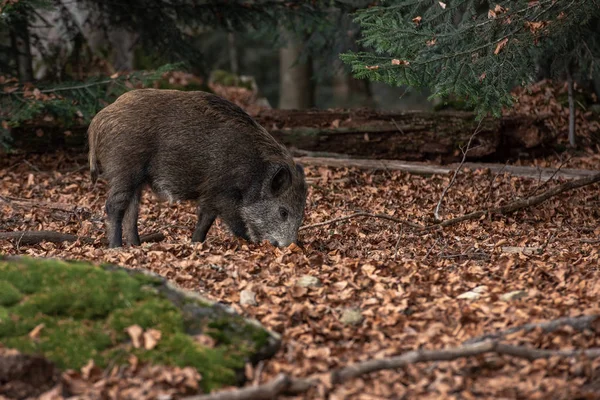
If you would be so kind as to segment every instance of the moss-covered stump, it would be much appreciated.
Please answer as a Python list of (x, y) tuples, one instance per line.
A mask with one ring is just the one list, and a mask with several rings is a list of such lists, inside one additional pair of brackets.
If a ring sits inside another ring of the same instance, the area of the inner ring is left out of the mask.
[[(161, 277), (145, 272), (108, 265), (96, 266), (87, 263), (23, 257), (0, 257), (0, 342), (4, 347), (16, 349), (25, 354), (33, 354), (45, 357), (61, 369), (79, 369), (91, 359), (100, 367), (127, 362), (128, 357), (133, 354), (142, 362), (183, 367), (187, 366), (196, 368), (202, 377), (200, 385), (205, 392), (222, 386), (243, 383), (243, 368), (246, 362), (254, 363), (271, 356), (277, 351), (280, 341), (277, 335), (267, 331), (255, 322), (243, 318), (218, 303), (212, 303), (194, 293), (177, 288)], [(160, 337), (156, 346), (145, 346), (143, 335), (137, 341), (127, 328), (138, 325), (145, 333), (152, 329), (160, 331)], [(194, 336), (201, 334), (210, 336), (215, 344), (206, 348), (207, 340), (197, 341)]]

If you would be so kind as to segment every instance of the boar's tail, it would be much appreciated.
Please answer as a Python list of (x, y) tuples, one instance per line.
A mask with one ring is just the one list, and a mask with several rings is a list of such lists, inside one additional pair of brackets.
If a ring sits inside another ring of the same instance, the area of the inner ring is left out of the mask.
[(88, 159), (89, 161), (90, 171), (92, 183), (95, 183), (97, 180), (99, 172), (99, 168), (96, 154), (97, 146), (97, 135), (95, 131), (91, 125), (88, 130), (89, 152)]

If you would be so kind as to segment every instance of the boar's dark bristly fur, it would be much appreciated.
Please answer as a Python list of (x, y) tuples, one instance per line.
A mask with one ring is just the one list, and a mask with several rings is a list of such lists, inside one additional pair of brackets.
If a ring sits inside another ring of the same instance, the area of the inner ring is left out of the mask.
[(109, 185), (109, 191), (106, 203), (109, 247), (122, 246), (122, 229), (129, 244), (140, 245), (137, 226), (138, 212), (142, 188), (147, 185), (158, 195), (171, 201), (194, 200), (198, 202), (198, 220), (192, 237), (193, 241), (204, 241), (208, 231), (216, 218), (220, 217), (235, 235), (254, 242), (267, 240), (278, 246), (286, 246), (297, 240), (297, 233), (302, 221), (307, 191), (303, 168), (295, 163), (289, 151), (239, 107), (215, 95), (200, 91), (190, 92), (172, 90), (140, 89), (125, 93), (95, 116), (88, 130), (90, 170), (93, 182), (97, 179), (100, 168)]

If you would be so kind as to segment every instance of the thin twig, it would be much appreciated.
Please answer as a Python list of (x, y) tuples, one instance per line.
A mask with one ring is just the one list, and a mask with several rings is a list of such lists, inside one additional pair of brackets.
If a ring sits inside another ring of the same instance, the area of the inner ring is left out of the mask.
[(431, 253), (433, 249), (437, 244), (440, 240), (442, 238), (438, 237), (434, 243), (429, 249), (426, 254), (423, 258), (422, 261), (425, 261)]
[[(562, 162), (548, 179), (542, 183), (537, 185), (531, 193), (529, 193), (527, 197), (530, 197), (534, 195), (539, 190), (548, 184), (548, 182), (552, 181), (554, 178), (562, 168), (564, 166), (569, 163), (572, 157), (570, 155), (566, 160)], [(541, 179), (541, 171), (540, 173), (540, 181)]]
[(238, 400), (273, 399), (287, 390), (291, 383), (291, 379), (284, 374), (280, 374), (270, 382), (262, 385), (248, 387), (235, 390), (221, 392), (204, 395), (186, 397), (185, 400)]
[(407, 221), (398, 219), (385, 214), (375, 214), (364, 212), (357, 212), (357, 213), (342, 217), (341, 217), (326, 221), (309, 225), (302, 226), (299, 230), (303, 230), (315, 228), (324, 226), (356, 218), (365, 217), (375, 218), (388, 220), (400, 224), (407, 225), (411, 227), (419, 229), (425, 228), (421, 225)]
[(20, 252), (20, 245), (22, 240), (26, 233), (27, 232), (23, 232), (19, 238), (16, 244), (16, 248), (17, 252)]
[(23, 162), (31, 168), (37, 172), (41, 172), (41, 170), (36, 166), (32, 164), (32, 163), (25, 159), (23, 159)]
[[(50, 93), (63, 91), (67, 91), (81, 89), (107, 84), (113, 82), (118, 82), (114, 79), (105, 80), (83, 84), (71, 86), (61, 87), (50, 89), (46, 89), (40, 90), (40, 93)], [(25, 91), (15, 91), (13, 92), (5, 92), (0, 94), (11, 95), (22, 95), (26, 93)]]
[(393, 261), (396, 261), (399, 245), (401, 240), (403, 236), (403, 229), (404, 225), (401, 225), (399, 234), (398, 239), (395, 246), (394, 253)]
[(440, 209), (444, 198), (447, 192), (454, 183), (457, 176), (460, 170), (464, 164), (466, 160), (467, 154), (470, 149), (471, 142), (478, 133), (483, 119), (481, 119), (475, 130), (469, 139), (466, 148), (463, 152), (463, 157), (459, 165), (456, 169), (452, 178), (448, 185), (445, 187), (434, 211), (434, 217), (435, 221), (441, 221), (441, 218), (439, 214)]
[(508, 160), (503, 167), (495, 174), (488, 187), (488, 192), (485, 199), (484, 198), (483, 204), (486, 204), (491, 196), (492, 194), (493, 184), (500, 174), (505, 170), (508, 165)]
[(265, 364), (263, 360), (262, 360), (258, 363), (257, 367), (254, 372), (253, 381), (253, 386), (259, 386), (260, 382), (260, 380), (264, 367)]
[(600, 315), (583, 315), (585, 316), (569, 317), (564, 317), (549, 321), (537, 323), (530, 323), (500, 331), (495, 333), (478, 336), (463, 342), (464, 345), (468, 345), (481, 342), (488, 340), (498, 340), (502, 339), (506, 336), (521, 331), (529, 332), (540, 327), (544, 333), (550, 333), (565, 325), (569, 326), (578, 331), (582, 331), (586, 329), (591, 329), (594, 322), (600, 319)]
[(392, 118), (391, 120), (398, 130), (399, 131), (404, 135), (405, 135), (404, 131), (402, 129), (395, 120), (395, 119)]

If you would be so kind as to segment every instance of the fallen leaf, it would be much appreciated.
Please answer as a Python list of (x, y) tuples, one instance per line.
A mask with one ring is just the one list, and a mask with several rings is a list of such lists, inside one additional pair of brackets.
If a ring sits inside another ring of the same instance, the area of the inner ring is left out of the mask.
[(508, 42), (508, 38), (504, 38), (498, 43), (494, 51), (495, 56), (496, 55), (505, 47)]
[(45, 325), (46, 324), (42, 323), (38, 325), (31, 330), (28, 335), (31, 339), (38, 339), (41, 332), (45, 326)]
[(126, 331), (129, 335), (132, 341), (133, 347), (136, 348), (140, 348), (142, 345), (142, 338), (143, 330), (140, 326), (136, 324), (129, 327), (125, 329)]
[(204, 347), (213, 348), (216, 346), (216, 340), (210, 336), (205, 334), (194, 335), (194, 340)]
[(162, 334), (161, 331), (154, 329), (147, 329), (144, 333), (143, 335), (144, 339), (144, 348), (147, 350), (151, 350), (156, 347), (156, 346), (161, 338)]

